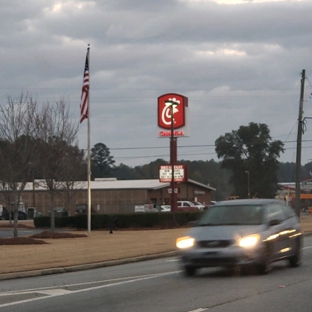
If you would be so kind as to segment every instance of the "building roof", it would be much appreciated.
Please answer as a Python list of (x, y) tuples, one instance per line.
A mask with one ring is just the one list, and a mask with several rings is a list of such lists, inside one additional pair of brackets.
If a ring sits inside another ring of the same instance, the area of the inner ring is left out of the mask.
[[(90, 186), (91, 190), (100, 189), (159, 189), (161, 188), (170, 186), (170, 183), (160, 183), (158, 179), (135, 180), (113, 180), (97, 179), (99, 180), (91, 181)], [(87, 188), (87, 182), (82, 182), (85, 183), (85, 188)]]
[[(118, 180), (114, 178), (110, 178), (104, 179), (95, 179), (95, 181), (90, 181), (90, 186), (91, 190), (116, 189), (149, 189), (153, 190), (170, 187), (170, 183), (165, 183), (161, 182), (157, 179), (128, 180)], [(26, 185), (25, 190), (46, 190), (45, 181), (43, 180), (35, 180), (35, 184), (33, 189), (33, 183), (29, 181)], [(203, 184), (190, 179), (189, 178), (188, 183), (189, 183), (205, 188), (211, 191), (216, 191), (216, 189), (208, 185)], [(88, 181), (76, 181), (75, 184), (77, 189), (88, 189)]]
[[(312, 179), (310, 178), (308, 179), (303, 180), (299, 183), (300, 191), (300, 192), (304, 192), (311, 193), (312, 189)], [(280, 182), (282, 183), (278, 183), (281, 188), (280, 192), (279, 190), (280, 194), (283, 189), (285, 193), (287, 191), (290, 192), (295, 192), (296, 188), (296, 183), (294, 182)]]

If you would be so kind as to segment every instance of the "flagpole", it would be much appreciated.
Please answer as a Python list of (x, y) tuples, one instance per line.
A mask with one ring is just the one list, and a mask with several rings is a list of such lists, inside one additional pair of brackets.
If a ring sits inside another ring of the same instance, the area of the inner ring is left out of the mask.
[(87, 194), (88, 202), (88, 210), (87, 216), (88, 214), (87, 226), (89, 234), (91, 231), (91, 190), (90, 186), (91, 182), (91, 164), (90, 141), (90, 81), (89, 64), (90, 44), (88, 44), (87, 53), (85, 63), (83, 81), (80, 108), (80, 124), (87, 118), (87, 132), (88, 130), (87, 139), (87, 170), (88, 190)]
[(92, 232), (91, 231), (91, 186), (90, 188), (91, 180), (91, 161), (90, 142), (90, 94), (90, 48), (90, 44), (88, 44), (87, 55), (88, 53), (88, 59), (89, 77), (89, 81), (88, 100), (88, 104), (87, 102), (88, 108), (88, 116), (87, 120), (88, 126), (87, 125), (88, 131), (88, 142), (87, 144), (88, 154), (87, 158), (88, 164), (87, 168), (88, 172), (88, 233)]

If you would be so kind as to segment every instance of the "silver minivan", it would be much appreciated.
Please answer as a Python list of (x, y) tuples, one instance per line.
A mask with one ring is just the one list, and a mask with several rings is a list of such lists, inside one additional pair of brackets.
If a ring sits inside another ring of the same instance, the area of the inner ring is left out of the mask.
[(293, 209), (284, 201), (272, 199), (248, 199), (244, 200), (231, 200), (218, 202), (207, 210), (189, 231), (186, 236), (177, 239), (176, 245), (180, 252), (180, 260), (186, 275), (190, 276), (195, 274), (197, 270), (203, 267), (225, 267), (232, 268), (238, 266), (252, 266), (256, 268), (258, 273), (263, 274), (269, 272), (273, 262), (285, 259), (287, 259), (291, 267), (296, 267), (300, 264), (302, 247), (302, 232), (300, 226), (300, 222)]

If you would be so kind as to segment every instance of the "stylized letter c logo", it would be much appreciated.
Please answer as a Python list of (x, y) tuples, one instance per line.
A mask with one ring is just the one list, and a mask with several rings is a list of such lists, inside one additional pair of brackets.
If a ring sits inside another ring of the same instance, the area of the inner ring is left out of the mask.
[[(168, 125), (172, 124), (171, 123), (171, 106), (167, 105), (169, 106), (165, 105), (163, 109), (161, 115), (161, 119), (163, 123), (163, 124)], [(175, 123), (174, 116), (175, 113), (178, 113), (178, 108), (174, 106), (173, 109), (173, 123)]]
[(171, 123), (171, 107), (169, 106), (164, 106), (163, 111), (162, 109), (161, 119), (163, 123), (163, 124), (168, 125), (172, 124)]

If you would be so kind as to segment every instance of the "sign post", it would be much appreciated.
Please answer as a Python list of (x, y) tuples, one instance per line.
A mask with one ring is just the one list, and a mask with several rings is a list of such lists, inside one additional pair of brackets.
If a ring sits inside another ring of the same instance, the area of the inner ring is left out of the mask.
[[(160, 137), (170, 137), (170, 158), (171, 176), (170, 180), (171, 186), (171, 190), (176, 190), (176, 184), (177, 178), (174, 170), (180, 170), (180, 168), (176, 168), (177, 162), (177, 137), (184, 137), (188, 135), (188, 130), (186, 126), (187, 125), (186, 121), (187, 117), (188, 99), (183, 95), (171, 93), (172, 94), (165, 94), (159, 97), (158, 98), (158, 126), (162, 130), (158, 132)], [(175, 212), (177, 208), (177, 201), (178, 197), (177, 193), (173, 191), (171, 194), (171, 210), (173, 214), (173, 220), (175, 223)], [(162, 179), (160, 176), (160, 182)]]
[[(165, 101), (165, 105), (171, 107), (171, 130), (170, 149), (171, 169), (171, 175), (172, 173), (171, 182), (171, 189), (173, 190), (175, 189), (174, 172), (174, 167), (176, 160), (175, 153), (177, 145), (176, 143), (176, 139), (174, 136), (174, 108), (175, 108), (180, 105), (180, 101), (175, 98), (171, 98)], [(173, 220), (175, 224), (175, 211), (176, 209), (175, 192), (171, 192), (171, 210), (173, 213)]]

